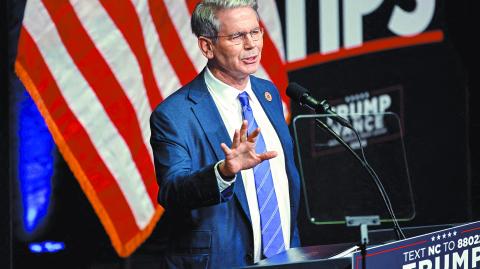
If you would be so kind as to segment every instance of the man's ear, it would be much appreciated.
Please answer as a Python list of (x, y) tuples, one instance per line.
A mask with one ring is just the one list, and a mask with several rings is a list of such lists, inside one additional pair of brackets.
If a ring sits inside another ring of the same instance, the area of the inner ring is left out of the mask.
[(203, 55), (208, 59), (213, 59), (214, 55), (213, 50), (214, 50), (212, 41), (209, 39), (201, 36), (199, 37), (198, 38), (198, 45)]

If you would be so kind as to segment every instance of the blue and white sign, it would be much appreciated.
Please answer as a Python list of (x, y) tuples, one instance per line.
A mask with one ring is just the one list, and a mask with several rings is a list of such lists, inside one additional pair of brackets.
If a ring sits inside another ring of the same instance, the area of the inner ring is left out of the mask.
[[(432, 233), (427, 234), (367, 249), (366, 262), (367, 268), (372, 269), (376, 268), (424, 269), (461, 269), (480, 268), (480, 221), (475, 222)], [(362, 257), (359, 251), (353, 254), (352, 269), (358, 269), (362, 268)]]

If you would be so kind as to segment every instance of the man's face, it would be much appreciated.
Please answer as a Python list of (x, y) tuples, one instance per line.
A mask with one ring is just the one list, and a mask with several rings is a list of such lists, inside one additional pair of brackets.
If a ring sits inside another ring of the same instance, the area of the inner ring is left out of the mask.
[(228, 9), (222, 10), (217, 13), (217, 17), (219, 22), (219, 36), (213, 44), (213, 58), (211, 59), (213, 66), (212, 72), (216, 73), (228, 80), (232, 79), (237, 80), (246, 78), (247, 76), (256, 72), (259, 66), (263, 44), (262, 34), (256, 42), (248, 33), (242, 40), (240, 44), (235, 44), (236, 42), (230, 36), (236, 33), (247, 33), (259, 28), (259, 24), (256, 13), (252, 8), (246, 7), (240, 8)]

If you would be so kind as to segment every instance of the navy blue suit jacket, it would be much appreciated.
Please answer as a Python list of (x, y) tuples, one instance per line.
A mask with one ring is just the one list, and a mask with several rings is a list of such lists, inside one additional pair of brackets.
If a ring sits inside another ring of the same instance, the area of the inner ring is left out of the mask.
[[(203, 71), (194, 80), (177, 91), (161, 103), (152, 114), (150, 121), (151, 127), (151, 143), (154, 155), (155, 168), (160, 189), (157, 200), (166, 210), (157, 227), (159, 238), (155, 239), (162, 246), (163, 268), (227, 268), (253, 263), (253, 237), (248, 206), (245, 191), (240, 173), (238, 173), (231, 198), (226, 200), (220, 195), (214, 170), (214, 165), (225, 156), (219, 145), (223, 142), (231, 147), (231, 141), (220, 115), (204, 81)], [(278, 135), (285, 155), (286, 169), (289, 182), (289, 191), (291, 207), (291, 248), (300, 245), (296, 221), (299, 203), (300, 185), (298, 173), (294, 163), (292, 140), (282, 112), (281, 100), (277, 89), (271, 82), (250, 76), (252, 88)], [(273, 101), (267, 101), (264, 94), (268, 91), (273, 96)]]

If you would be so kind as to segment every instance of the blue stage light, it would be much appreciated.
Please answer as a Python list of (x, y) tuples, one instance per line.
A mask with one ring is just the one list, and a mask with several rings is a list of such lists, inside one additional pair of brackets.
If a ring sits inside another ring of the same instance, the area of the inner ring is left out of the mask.
[(23, 210), (23, 224), (25, 231), (32, 233), (46, 216), (51, 200), (51, 179), (53, 174), (53, 170), (54, 156), (53, 158), (54, 143), (43, 119), (31, 97), (25, 92), (23, 100), (19, 103), (18, 122), (18, 150), (18, 174)]
[(29, 248), (31, 252), (36, 253), (41, 253), (42, 251), (42, 246), (40, 244), (36, 243), (31, 243), (30, 245), (29, 243)]
[(65, 249), (65, 245), (63, 242), (45, 241), (43, 242), (35, 243), (31, 243), (29, 244), (29, 248), (32, 253), (54, 253)]

